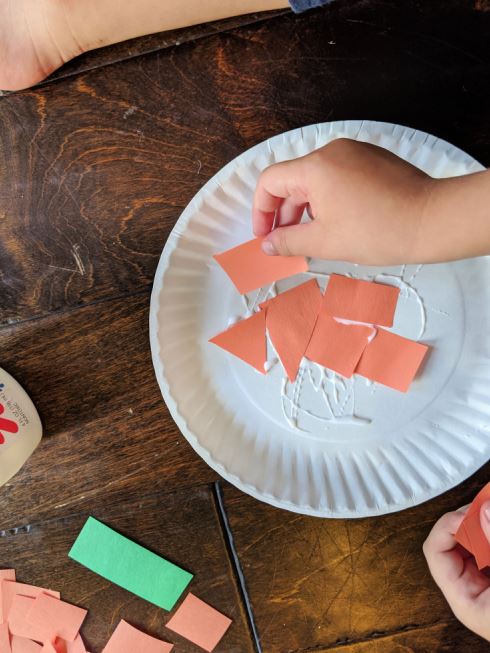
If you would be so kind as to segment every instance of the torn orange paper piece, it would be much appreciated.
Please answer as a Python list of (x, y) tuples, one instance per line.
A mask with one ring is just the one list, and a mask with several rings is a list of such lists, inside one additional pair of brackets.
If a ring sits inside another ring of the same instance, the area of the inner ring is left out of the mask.
[(360, 375), (402, 392), (406, 392), (414, 378), (428, 350), (428, 346), (405, 338), (383, 329), (378, 329), (374, 338), (366, 347), (361, 357), (355, 372)]
[(369, 338), (373, 333), (373, 327), (358, 325), (344, 325), (333, 318), (322, 308), (319, 314), (312, 336), (305, 354), (307, 358), (347, 378), (351, 377), (368, 342)]
[(25, 584), (6, 580), (0, 580), (0, 587), (1, 615), (4, 621), (8, 621), (9, 612), (14, 596), (18, 594), (32, 598), (36, 598), (39, 594), (44, 593), (48, 594), (56, 598), (60, 599), (60, 593), (55, 591)]
[(121, 620), (102, 653), (134, 653), (138, 652), (151, 653), (170, 653), (173, 647), (172, 644), (157, 639), (150, 636), (135, 628), (123, 620)]
[(12, 653), (41, 653), (42, 648), (41, 645), (34, 642), (32, 640), (16, 636), (12, 636), (11, 645)]
[(87, 614), (87, 610), (58, 599), (43, 593), (41, 593), (29, 607), (29, 611), (27, 615), (27, 620), (37, 629), (42, 630), (43, 625), (49, 624), (55, 635), (68, 641), (73, 641), (77, 636), (83, 622)]
[(229, 618), (225, 616), (195, 596), (190, 592), (181, 605), (166, 625), (170, 629), (180, 635), (207, 651), (211, 653), (222, 638), (232, 622)]
[(5, 622), (5, 624), (0, 624), (0, 653), (11, 653), (10, 639), (8, 626)]
[(490, 501), (490, 482), (477, 494), (468, 511), (455, 536), (456, 541), (473, 554), (480, 570), (490, 566), (490, 545), (481, 527), (480, 516), (481, 507), (486, 501)]
[(322, 296), (315, 278), (280, 294), (267, 302), (262, 313), (266, 313), (266, 324), (270, 339), (290, 381), (293, 382), (296, 378), (302, 357), (304, 356), (316, 323), (322, 301)]
[(16, 581), (15, 569), (1, 569), (0, 572), (0, 581), (5, 580)]
[(389, 327), (393, 325), (394, 316), (399, 294), (399, 288), (383, 284), (332, 274), (328, 282), (324, 295), (323, 306), (328, 314), (333, 317), (376, 325)]
[(293, 275), (299, 273), (307, 271), (308, 264), (305, 258), (300, 256), (268, 256), (261, 250), (262, 238), (256, 238), (222, 253), (214, 255), (214, 258), (230, 278), (239, 292), (244, 294), (268, 284)]
[(34, 640), (41, 643), (53, 639), (56, 635), (55, 631), (50, 623), (42, 620), (36, 623), (29, 622), (28, 614), (35, 602), (34, 598), (29, 597), (16, 594), (13, 598), (8, 619), (8, 623), (11, 634), (17, 636)]
[(240, 321), (230, 327), (225, 331), (210, 339), (209, 342), (215, 344), (236, 356), (256, 369), (263, 374), (265, 374), (264, 366), (267, 359), (266, 342), (266, 315), (262, 312), (258, 312), (250, 317)]

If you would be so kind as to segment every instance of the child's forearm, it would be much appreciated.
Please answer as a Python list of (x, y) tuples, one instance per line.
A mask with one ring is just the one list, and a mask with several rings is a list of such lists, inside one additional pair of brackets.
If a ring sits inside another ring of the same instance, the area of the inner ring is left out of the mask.
[(490, 254), (490, 169), (482, 172), (464, 176), (445, 179), (435, 181), (425, 207), (423, 222), (417, 247), (418, 258), (422, 261), (444, 261)]
[(287, 0), (140, 0), (136, 2), (124, 2), (120, 0), (87, 0), (80, 2), (68, 0), (67, 5), (68, 18), (74, 32), (85, 50), (103, 46), (151, 33), (168, 30), (244, 14), (275, 9), (289, 6)]

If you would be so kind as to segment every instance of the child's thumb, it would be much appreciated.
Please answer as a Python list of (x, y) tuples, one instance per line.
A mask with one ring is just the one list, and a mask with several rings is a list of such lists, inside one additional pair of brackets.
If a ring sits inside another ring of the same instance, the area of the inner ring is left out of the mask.
[(318, 238), (316, 236), (315, 222), (275, 228), (264, 240), (262, 247), (265, 254), (274, 255), (291, 256), (295, 255), (310, 256), (318, 256), (320, 255)]
[(490, 545), (490, 501), (486, 501), (481, 507), (480, 516), (481, 526), (484, 533)]

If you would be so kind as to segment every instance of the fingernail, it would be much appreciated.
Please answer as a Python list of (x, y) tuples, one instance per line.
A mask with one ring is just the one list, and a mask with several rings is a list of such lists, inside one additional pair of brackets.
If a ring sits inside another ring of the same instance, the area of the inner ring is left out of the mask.
[(271, 241), (266, 239), (262, 243), (262, 249), (265, 254), (270, 255), (277, 255), (277, 251), (275, 247)]

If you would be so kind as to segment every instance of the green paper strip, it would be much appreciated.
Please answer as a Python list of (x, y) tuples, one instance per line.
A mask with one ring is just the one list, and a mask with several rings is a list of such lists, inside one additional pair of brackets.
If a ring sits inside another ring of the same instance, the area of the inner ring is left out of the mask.
[(101, 576), (146, 600), (166, 610), (171, 610), (193, 577), (191, 574), (123, 536), (97, 520), (89, 517), (69, 553), (69, 557)]

